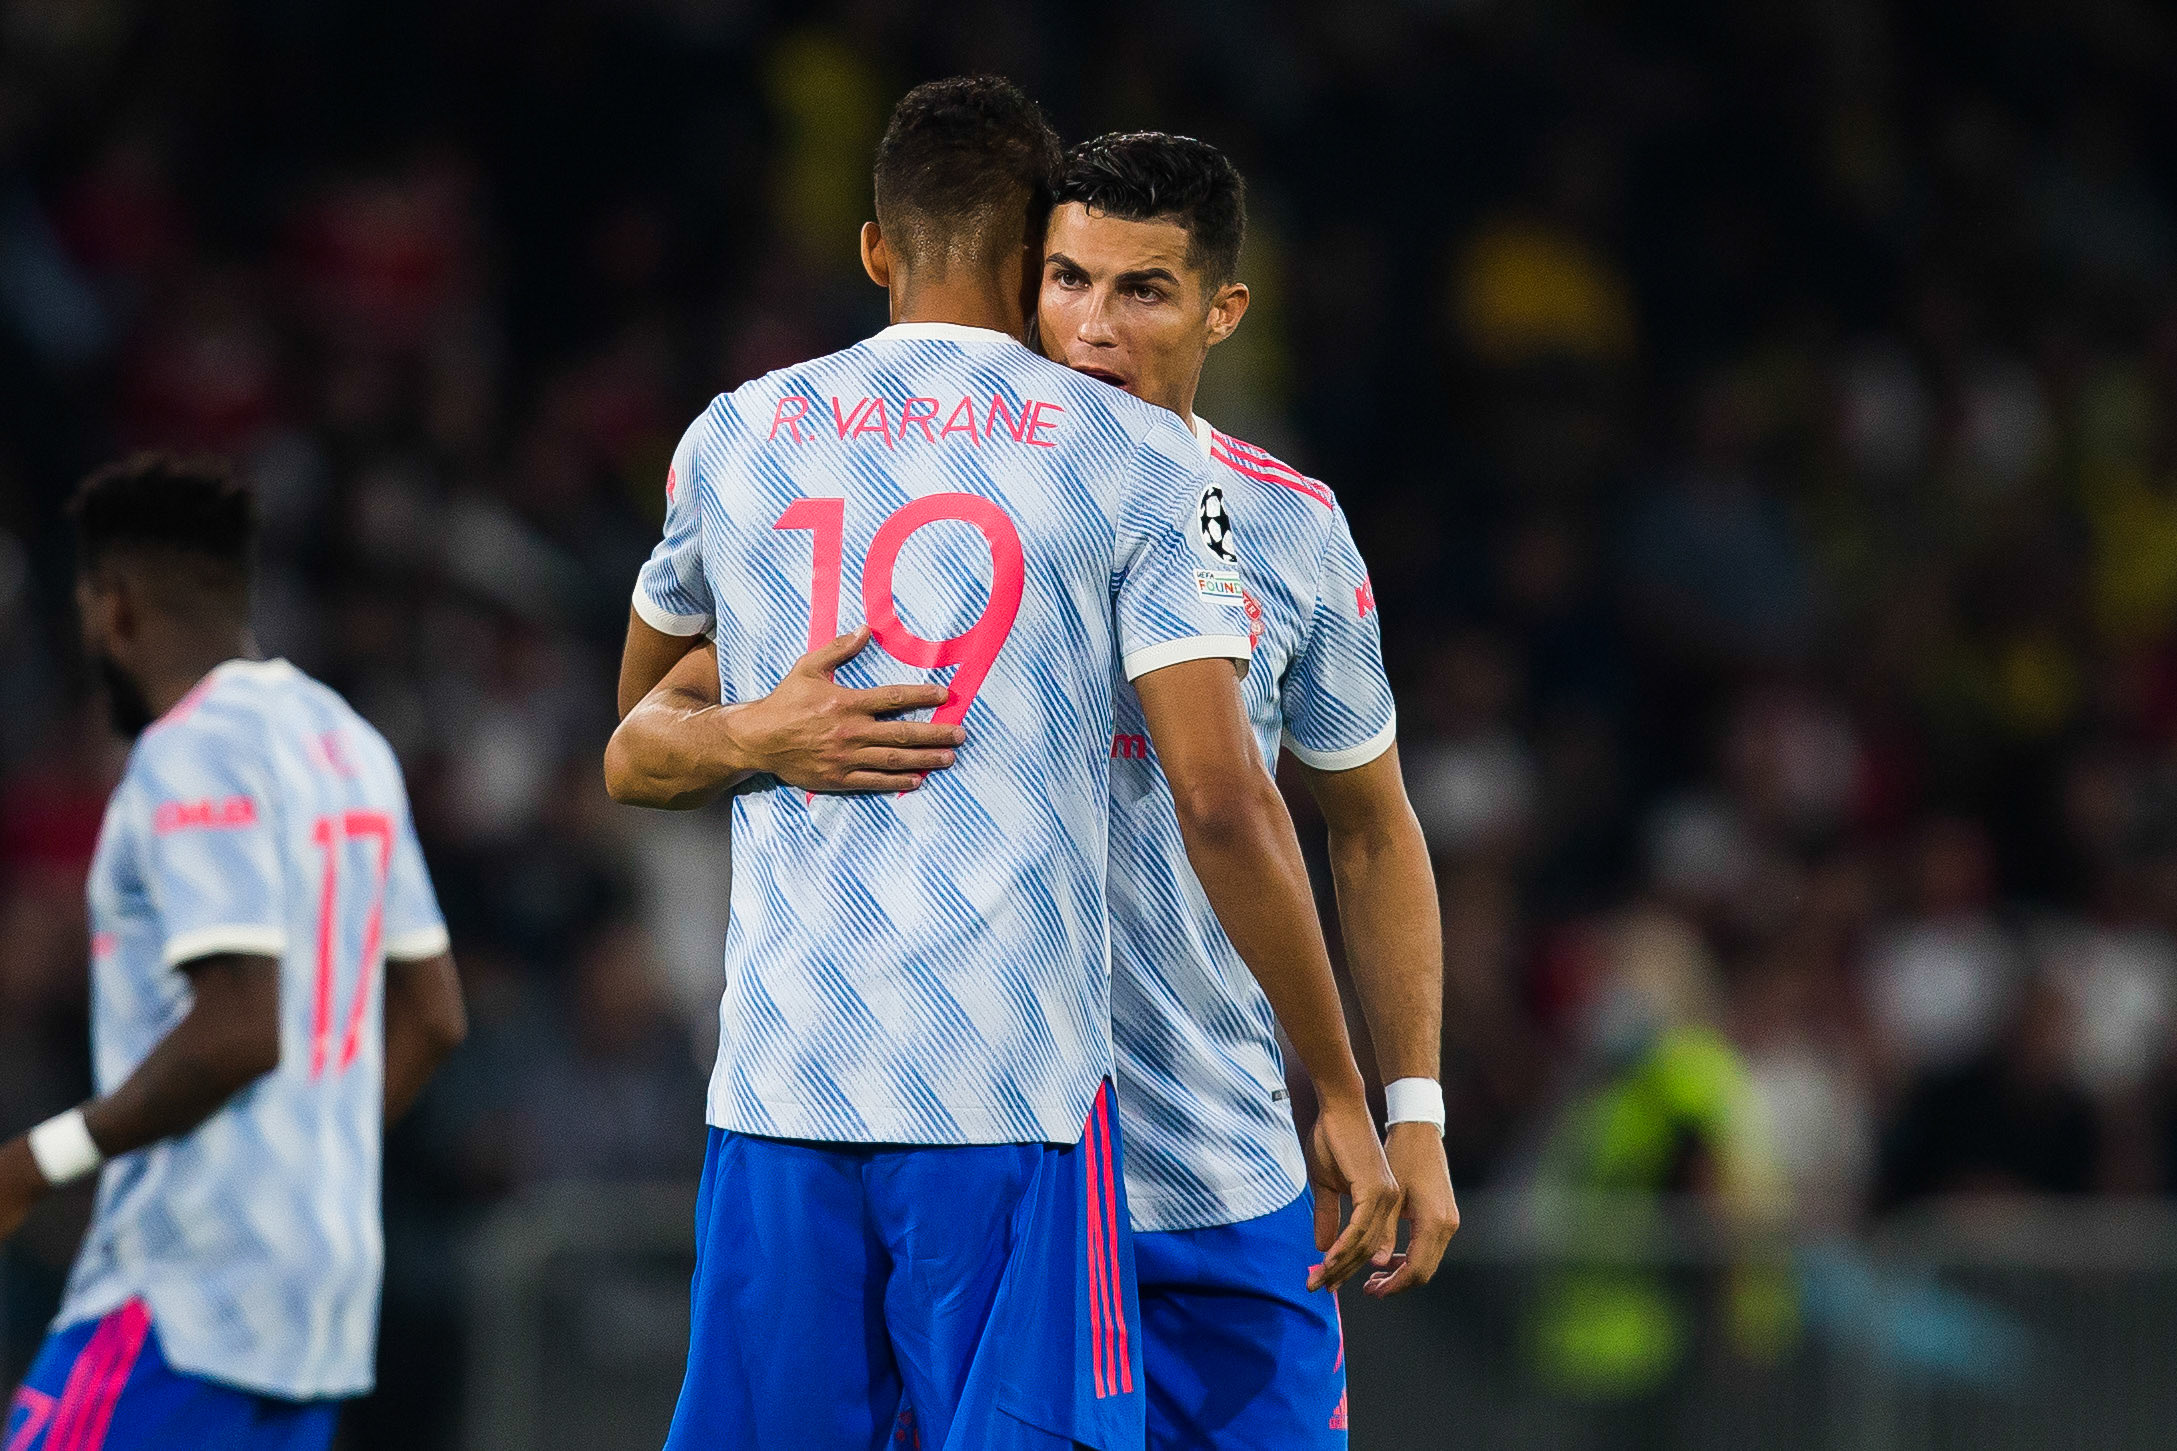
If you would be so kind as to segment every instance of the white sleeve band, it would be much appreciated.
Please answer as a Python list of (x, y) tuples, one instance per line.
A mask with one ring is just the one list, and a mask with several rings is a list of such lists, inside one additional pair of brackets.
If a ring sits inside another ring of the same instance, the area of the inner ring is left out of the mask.
[(632, 606), (637, 616), (646, 624), (659, 633), (682, 638), (710, 634), (714, 628), (713, 616), (707, 614), (683, 615), (663, 610), (639, 584), (632, 594)]
[(105, 1158), (90, 1136), (81, 1108), (74, 1108), (34, 1128), (27, 1137), (29, 1150), (41, 1174), (51, 1186), (60, 1187), (97, 1171)]
[(1250, 660), (1252, 649), (1250, 637), (1244, 634), (1233, 636), (1201, 636), (1181, 638), (1143, 647), (1123, 656), (1122, 669), (1126, 679), (1131, 682), (1148, 673), (1174, 665), (1200, 659), (1221, 658), (1244, 662)]
[(442, 926), (433, 926), (390, 939), (386, 943), (383, 950), (385, 958), (394, 961), (414, 961), (432, 958), (450, 951), (450, 939), (447, 929)]
[(1341, 750), (1321, 751), (1311, 749), (1301, 744), (1287, 731), (1283, 738), (1283, 746), (1305, 765), (1320, 771), (1336, 772), (1354, 769), (1378, 759), (1396, 742), (1397, 724), (1395, 715), (1376, 734), (1358, 745)]
[(278, 957), (285, 953), (287, 937), (283, 928), (265, 925), (233, 924), (206, 927), (175, 935), (167, 940), (162, 953), (163, 965), (177, 967), (201, 957), (222, 954), (256, 955)]
[(1423, 1122), (1433, 1124), (1442, 1134), (1446, 1121), (1444, 1100), (1440, 1084), (1432, 1078), (1404, 1078), (1385, 1085), (1386, 1126), (1407, 1122)]

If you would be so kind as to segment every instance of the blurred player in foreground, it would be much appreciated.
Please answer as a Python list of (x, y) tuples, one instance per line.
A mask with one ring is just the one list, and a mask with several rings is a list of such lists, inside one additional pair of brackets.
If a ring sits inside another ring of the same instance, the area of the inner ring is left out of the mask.
[[(1348, 958), (1387, 1089), (1387, 1151), (1413, 1229), (1404, 1259), (1370, 1276), (1369, 1293), (1392, 1294), (1431, 1278), (1459, 1219), (1442, 1147), (1440, 918), (1427, 847), (1403, 787), (1370, 579), (1332, 492), (1252, 445), (1218, 432), (1192, 411), (1206, 353), (1239, 326), (1250, 296), (1236, 276), (1245, 223), (1243, 180), (1220, 150), (1190, 138), (1146, 133), (1100, 137), (1069, 152), (1048, 231), (1037, 329), (1046, 354), (1186, 419), (1202, 452), (1228, 469), (1222, 500), (1199, 521), (1207, 539), (1231, 538), (1226, 550), (1246, 580), (1255, 651), (1244, 691), (1263, 760), (1290, 752), (1325, 818)], [(1343, 1342), (1333, 1295), (1309, 1291), (1307, 1269), (1337, 1230), (1336, 1177), (1319, 1186), (1312, 1222), (1273, 1016), (1186, 863), (1165, 773), (1143, 743), (1135, 693), (1120, 687), (1113, 769), (1114, 1024), (1142, 1307), (1152, 1449), (1343, 1446), (1346, 1414)]]
[[(1388, 1151), (1413, 1229), (1406, 1256), (1370, 1277), (1369, 1292), (1388, 1295), (1430, 1279), (1459, 1220), (1441, 1141), (1439, 917), (1427, 849), (1404, 791), (1369, 579), (1331, 492), (1250, 445), (1217, 432), (1191, 411), (1208, 350), (1237, 328), (1250, 294), (1235, 278), (1245, 219), (1242, 178), (1214, 146), (1148, 132), (1101, 138), (1074, 148), (1062, 173), (1047, 239), (1037, 330), (1046, 354), (1187, 419), (1201, 452), (1231, 470), (1196, 525), (1246, 576), (1255, 653), (1244, 692), (1262, 758), (1290, 750), (1325, 816), (1351, 964), (1389, 1091)], [(1310, 1263), (1337, 1231), (1337, 1178), (1327, 1173), (1312, 1217), (1272, 1015), (1189, 867), (1170, 788), (1151, 747), (1134, 690), (1120, 683), (1112, 755), (1113, 1008), (1120, 1110), (1129, 1146), (1127, 1182), (1139, 1267), (1152, 1448), (1342, 1445), (1345, 1414), (1342, 1338), (1335, 1304), (1311, 1283)], [(666, 737), (717, 698), (715, 666), (700, 651), (670, 672), (652, 710), (623, 729), (626, 745), (655, 760), (654, 805), (697, 785)]]
[[(869, 1448), (888, 1434), (904, 1397), (926, 1447), (1139, 1446), (1143, 1433), (1138, 1316), (1118, 1126), (1109, 1095), (1108, 763), (1115, 667), (1134, 680), (1196, 870), (1324, 1093), (1323, 1149), (1355, 1187), (1355, 1218), (1318, 1273), (1336, 1280), (1390, 1247), (1398, 1198), (1370, 1121), (1291, 821), (1253, 746), (1234, 663), (1250, 650), (1239, 575), (1201, 540), (1196, 520), (1217, 476), (1175, 417), (1043, 359), (1021, 345), (1059, 149), (1039, 111), (1007, 83), (983, 78), (920, 86), (895, 111), (876, 158), (877, 221), (863, 230), (864, 265), (890, 296), (894, 325), (855, 348), (759, 379), (716, 401), (675, 455), (665, 538), (638, 584), (622, 693), (715, 629), (721, 719), (778, 719), (777, 693), (823, 722), (848, 713), (828, 675), (835, 666), (877, 692), (871, 716), (932, 704), (950, 765), (926, 784), (880, 756), (887, 794), (813, 795), (774, 779), (739, 797), (719, 1062), (713, 1079), (689, 1367), (669, 1446)], [(671, 800), (717, 792), (767, 764), (745, 752)], [(617, 739), (606, 770), (617, 795), (647, 800), (623, 746)], [(863, 654), (841, 627), (857, 613), (878, 648)], [(730, 728), (712, 742), (728, 753), (748, 744)], [(941, 692), (923, 672), (957, 666)]]
[(0, 1146), (0, 1239), (52, 1188), (103, 1168), (96, 1207), (55, 1326), (8, 1411), (6, 1451), (126, 1451), (214, 1446), (235, 1451), (317, 1451), (331, 1443), (340, 1400), (371, 1389), (383, 1252), (380, 1210), (381, 1127), (406, 1109), (466, 1030), (458, 982), (391, 748), (333, 692), (283, 661), (256, 660), (248, 626), (255, 503), (221, 465), (140, 456), (91, 476), (75, 499), (82, 631), (119, 731), (136, 741), (105, 818), (88, 882), (96, 1099)]

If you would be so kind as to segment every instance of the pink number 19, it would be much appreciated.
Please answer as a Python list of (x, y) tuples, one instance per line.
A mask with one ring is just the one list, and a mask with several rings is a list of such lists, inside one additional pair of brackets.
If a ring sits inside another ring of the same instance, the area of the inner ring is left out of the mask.
[[(864, 611), (875, 641), (902, 664), (933, 669), (957, 665), (946, 700), (932, 715), (935, 722), (961, 724), (1016, 622), (1025, 584), (1025, 555), (1017, 528), (999, 505), (977, 494), (939, 493), (915, 499), (886, 518), (874, 535), (861, 575)], [(961, 634), (936, 642), (918, 636), (899, 619), (894, 592), (895, 569), (907, 539), (924, 526), (949, 519), (977, 527), (991, 552), (993, 575), (990, 597), (977, 621)], [(773, 529), (813, 532), (810, 649), (831, 641), (838, 633), (845, 512), (844, 499), (808, 498), (797, 501), (782, 514)]]
[(320, 892), (315, 987), (313, 997), (311, 1071), (313, 1079), (325, 1075), (331, 1053), (333, 1002), (336, 981), (339, 904), (339, 858), (346, 843), (354, 839), (375, 838), (378, 847), (373, 888), (361, 951), (355, 994), (342, 1037), (336, 1070), (344, 1073), (358, 1056), (382, 939), (384, 903), (394, 843), (393, 821), (388, 812), (352, 810), (316, 819), (312, 841), (325, 853)]

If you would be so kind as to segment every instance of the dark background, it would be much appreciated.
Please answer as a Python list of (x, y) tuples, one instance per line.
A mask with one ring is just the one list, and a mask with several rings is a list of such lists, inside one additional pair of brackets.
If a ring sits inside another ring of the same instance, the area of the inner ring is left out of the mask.
[[(1448, 1138), (1461, 1189), (1604, 1175), (1576, 1126), (1627, 1069), (1626, 1022), (1720, 1046), (1670, 1166), (1616, 1188), (1688, 1189), (1847, 1231), (1929, 1195), (2162, 1195), (2177, 1183), (2177, 154), (2177, 22), (2146, 0), (1764, 0), (1643, 6), (1544, 0), (759, 6), (723, 0), (375, 0), (371, 3), (0, 1), (0, 1129), (19, 1130), (86, 1092), (82, 874), (121, 751), (103, 735), (73, 643), (61, 501), (87, 467), (140, 444), (230, 452), (266, 501), (262, 642), (343, 690), (401, 750), (473, 1003), (474, 1039), (388, 1150), (389, 1282), (381, 1396), (349, 1419), (352, 1446), (431, 1444), (460, 1398), (460, 1236), (495, 1204), (545, 1179), (692, 1176), (715, 1005), (723, 824), (615, 809), (598, 781), (628, 587), (659, 526), (670, 447), (713, 393), (881, 327), (884, 301), (855, 264), (870, 148), (893, 99), (922, 78), (1000, 70), (1043, 100), (1069, 140), (1112, 128), (1182, 130), (1225, 146), (1250, 179), (1253, 312), (1211, 363), (1200, 411), (1336, 488), (1372, 565), (1402, 710), (1404, 763), (1444, 892)], [(71, 1254), (80, 1202), (44, 1214), (6, 1259), (8, 1355), (22, 1364)]]

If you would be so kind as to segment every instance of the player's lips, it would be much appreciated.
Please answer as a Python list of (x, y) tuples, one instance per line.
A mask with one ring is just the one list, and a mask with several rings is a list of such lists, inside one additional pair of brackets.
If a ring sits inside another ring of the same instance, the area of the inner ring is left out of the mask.
[(1075, 364), (1074, 370), (1123, 390), (1127, 385), (1128, 380), (1122, 375), (1109, 369), (1091, 365), (1083, 365)]

